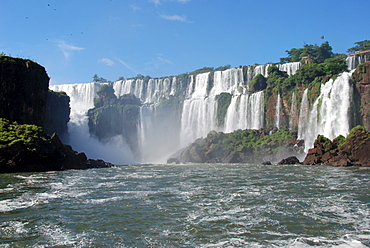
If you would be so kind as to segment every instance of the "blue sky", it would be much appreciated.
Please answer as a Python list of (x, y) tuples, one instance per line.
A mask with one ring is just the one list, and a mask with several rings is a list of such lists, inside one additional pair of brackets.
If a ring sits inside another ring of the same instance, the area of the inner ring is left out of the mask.
[(301, 47), (305, 44), (319, 44), (328, 40), (334, 52), (345, 53), (347, 49), (354, 46), (354, 42), (370, 39), (370, 0), (253, 0), (64, 0), (0, 0), (0, 52), (17, 57), (32, 59), (45, 67), (51, 80), (49, 84), (56, 84), (90, 82), (94, 74), (113, 81), (122, 76), (128, 78), (140, 74), (158, 77), (177, 75), (207, 66), (216, 67), (229, 64), (233, 67), (258, 63), (278, 62), (280, 57), (286, 57), (285, 50)]

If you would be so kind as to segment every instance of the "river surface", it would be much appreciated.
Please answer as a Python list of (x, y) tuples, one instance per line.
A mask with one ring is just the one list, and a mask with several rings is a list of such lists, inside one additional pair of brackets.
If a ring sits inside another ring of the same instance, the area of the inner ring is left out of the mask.
[(322, 166), (292, 166), (229, 164), (208, 164), (123, 166), (105, 169), (73, 170), (59, 172), (0, 174), (0, 247), (368, 247), (370, 243), (370, 168), (337, 168)]

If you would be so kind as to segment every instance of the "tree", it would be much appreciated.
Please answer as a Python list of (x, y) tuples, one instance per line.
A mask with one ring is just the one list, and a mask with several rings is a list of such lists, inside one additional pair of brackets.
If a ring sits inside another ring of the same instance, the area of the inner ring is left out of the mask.
[(348, 49), (347, 52), (350, 53), (351, 53), (359, 51), (370, 50), (370, 40), (362, 40), (364, 41), (355, 42), (356, 46), (353, 47)]
[(280, 62), (282, 63), (291, 62), (296, 62), (300, 61), (303, 57), (307, 57), (312, 61), (315, 63), (322, 63), (328, 58), (332, 58), (334, 55), (332, 51), (332, 47), (329, 44), (329, 42), (324, 42), (319, 46), (315, 44), (316, 45), (313, 45), (305, 44), (303, 48), (293, 48), (290, 50), (286, 50), (289, 56), (285, 58), (280, 58)]
[(108, 82), (108, 80), (104, 78), (100, 77), (96, 74), (94, 74), (93, 78), (93, 82), (103, 83), (104, 82)]
[(328, 75), (336, 75), (342, 72), (347, 71), (348, 71), (348, 66), (346, 62), (343, 58), (328, 58), (330, 59), (326, 59), (324, 63), (320, 64), (320, 65), (327, 76)]

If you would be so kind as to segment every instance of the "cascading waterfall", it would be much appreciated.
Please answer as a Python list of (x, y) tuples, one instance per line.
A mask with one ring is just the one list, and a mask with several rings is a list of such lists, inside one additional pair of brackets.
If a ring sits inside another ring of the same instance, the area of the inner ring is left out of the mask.
[(209, 73), (203, 73), (196, 76), (194, 84), (194, 90), (190, 98), (185, 100), (183, 106), (181, 121), (181, 145), (184, 146), (193, 141), (197, 138), (207, 135), (209, 131), (215, 129), (215, 107), (216, 109), (215, 95), (211, 95), (207, 97), (207, 88), (209, 80)]
[(347, 57), (346, 60), (348, 66), (348, 70), (351, 70), (349, 71), (356, 69), (357, 66), (370, 60), (369, 55), (365, 54), (355, 54), (357, 55), (352, 55)]
[(89, 109), (94, 107), (94, 98), (98, 97), (96, 93), (97, 93), (103, 84), (97, 83), (85, 83), (83, 84), (50, 85), (50, 89), (57, 92), (64, 91), (70, 98), (70, 105), (71, 109), (70, 120), (68, 124), (69, 140), (64, 142), (69, 143), (75, 150), (86, 153), (89, 158), (100, 159), (104, 159), (107, 161), (117, 164), (123, 164), (134, 161), (127, 144), (122, 139), (122, 137), (118, 136), (112, 137), (108, 143), (103, 144), (89, 134), (88, 119), (86, 114)]
[(353, 90), (350, 81), (352, 72), (344, 72), (338, 76), (336, 80), (331, 79), (321, 86), (320, 96), (315, 101), (310, 111), (306, 113), (308, 106), (308, 97), (307, 99), (308, 89), (305, 90), (302, 100), (298, 131), (298, 138), (305, 140), (305, 149), (306, 151), (313, 146), (314, 141), (319, 133), (330, 139), (333, 139), (340, 135), (346, 136), (349, 132), (351, 127), (350, 124), (350, 113), (353, 95)]
[[(117, 97), (127, 94), (133, 94), (140, 99), (142, 103), (138, 125), (138, 139), (143, 159), (141, 162), (162, 161), (172, 153), (201, 137), (205, 137), (211, 130), (226, 132), (231, 132), (238, 129), (258, 129), (264, 127), (264, 91), (249, 93), (248, 86), (244, 80), (250, 81), (258, 72), (267, 77), (269, 64), (231, 69), (181, 77), (133, 79), (121, 80), (113, 83), (113, 88)], [(299, 113), (298, 123), (293, 124), (293, 116), (289, 121), (290, 129), (298, 128), (298, 138), (306, 140), (306, 149), (312, 146), (313, 141), (319, 133), (332, 138), (340, 134), (346, 135), (350, 128), (348, 123), (350, 98), (352, 93), (349, 84), (349, 73), (343, 73), (334, 81), (330, 81), (322, 86), (321, 94), (310, 109), (308, 98), (308, 88), (304, 92)], [(71, 119), (68, 126), (71, 137), (70, 143), (76, 150), (86, 152), (89, 157), (96, 158), (102, 158), (108, 161), (121, 164), (132, 158), (128, 151), (127, 155), (122, 150), (128, 149), (121, 137), (113, 137), (109, 143), (102, 144), (88, 134), (87, 118), (86, 113), (88, 109), (93, 107), (93, 100), (102, 84), (96, 83), (87, 83), (72, 85), (56, 85), (49, 87), (55, 91), (65, 91), (71, 98)], [(228, 93), (232, 96), (225, 117), (223, 126), (217, 126), (216, 116), (217, 108), (216, 96), (222, 93)], [(173, 97), (183, 99), (178, 108), (178, 113), (159, 113), (158, 109), (164, 101)], [(295, 73), (301, 65), (299, 62), (276, 65), (290, 75)], [(276, 114), (276, 126), (281, 127), (280, 119), (281, 109), (281, 96), (278, 95)], [(292, 97), (291, 115), (297, 116), (295, 93)], [(112, 158), (113, 154), (118, 156)]]
[(297, 127), (295, 119), (296, 119), (297, 111), (296, 103), (297, 101), (295, 92), (293, 92), (292, 95), (292, 101), (290, 110), (289, 123), (289, 130), (293, 130)]
[(223, 131), (227, 133), (231, 132), (238, 129), (258, 129), (263, 127), (264, 119), (263, 103), (264, 99), (264, 95), (262, 91), (249, 95), (247, 94), (236, 96), (235, 95), (232, 99), (226, 115), (225, 121), (226, 125)]
[(276, 114), (275, 124), (275, 128), (276, 126), (279, 130), (280, 128), (280, 121), (281, 105), (281, 100), (280, 93), (278, 93), (276, 105), (275, 116)]

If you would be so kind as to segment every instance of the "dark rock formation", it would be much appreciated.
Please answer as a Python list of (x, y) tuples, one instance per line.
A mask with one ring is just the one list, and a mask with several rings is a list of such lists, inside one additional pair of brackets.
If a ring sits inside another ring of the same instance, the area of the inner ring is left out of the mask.
[(293, 156), (290, 156), (290, 157), (283, 159), (279, 162), (276, 164), (281, 165), (286, 165), (301, 164), (297, 157)]
[(131, 94), (123, 95), (119, 99), (114, 95), (114, 91), (112, 85), (103, 85), (100, 91), (96, 94), (100, 97), (95, 99), (94, 104), (96, 106), (88, 111), (89, 123), (88, 122), (90, 133), (96, 136), (100, 141), (104, 142), (117, 135), (121, 135), (126, 142), (130, 147), (133, 154), (138, 154), (138, 130), (137, 130), (139, 119), (140, 109), (139, 107), (141, 104), (140, 100)]
[(169, 158), (167, 161), (167, 163), (172, 164), (170, 163), (180, 164), (180, 161), (178, 159), (174, 158)]
[(73, 151), (71, 147), (63, 144), (55, 132), (51, 137), (47, 135), (43, 135), (42, 137), (31, 137), (32, 141), (26, 143), (22, 139), (0, 147), (0, 173), (47, 171), (54, 171), (70, 169), (76, 169), (99, 168), (112, 167), (113, 165), (100, 160), (94, 160), (88, 159), (84, 153), (80, 153)]
[(48, 88), (49, 84), (49, 78), (45, 70), (45, 68), (30, 60), (28, 60), (0, 55), (0, 117), (15, 121), (22, 124), (26, 123), (33, 124), (43, 127), (45, 116)]
[(67, 139), (68, 133), (68, 129), (67, 124), (69, 121), (70, 109), (69, 105), (70, 99), (64, 92), (57, 92), (49, 91), (47, 95), (47, 101), (45, 121), (43, 127), (45, 132), (50, 135), (56, 132), (63, 140)]
[(355, 85), (355, 99), (360, 116), (358, 116), (356, 121), (362, 125), (368, 130), (370, 130), (370, 62), (366, 62), (358, 66), (356, 70), (352, 75)]
[(208, 134), (206, 138), (200, 138), (190, 145), (174, 154), (169, 160), (172, 161), (200, 163), (261, 163), (267, 159), (273, 161), (277, 161), (277, 158), (292, 155), (298, 156), (303, 154), (303, 142), (297, 141), (296, 138), (296, 132), (282, 129), (274, 133), (269, 129), (262, 129), (260, 130), (238, 130), (228, 134), (213, 131)]
[[(49, 82), (49, 78), (44, 68), (33, 61), (0, 55), (0, 173), (11, 172), (60, 170), (71, 169), (81, 169), (103, 167), (110, 167), (112, 165), (103, 161), (88, 160), (85, 154), (73, 151), (71, 147), (63, 144), (55, 132), (65, 137), (67, 130), (67, 124), (69, 120), (69, 97), (61, 93), (48, 92)], [(44, 127), (46, 132), (50, 134), (54, 133), (52, 136), (46, 135), (41, 127)]]
[(358, 126), (353, 128), (347, 137), (340, 136), (332, 141), (328, 139), (323, 136), (319, 135), (315, 141), (313, 149), (309, 149), (308, 153), (303, 163), (307, 165), (317, 165), (322, 164), (334, 166), (359, 166), (370, 167), (370, 134), (363, 126)]

